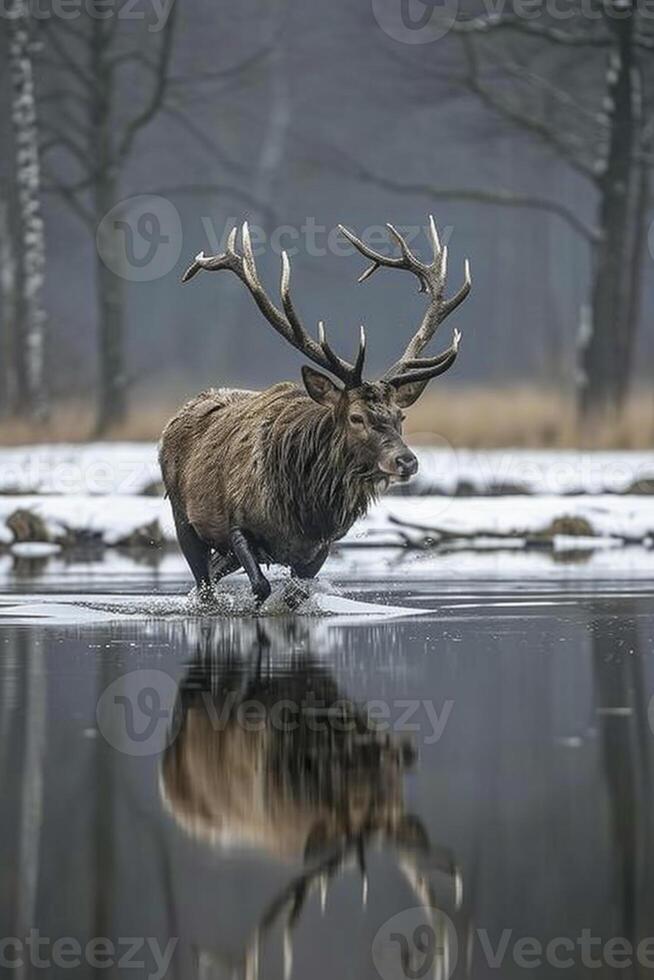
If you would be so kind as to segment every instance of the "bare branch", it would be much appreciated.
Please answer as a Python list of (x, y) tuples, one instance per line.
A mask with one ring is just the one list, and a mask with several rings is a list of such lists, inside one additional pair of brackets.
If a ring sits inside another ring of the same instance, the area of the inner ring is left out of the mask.
[(75, 157), (77, 161), (86, 172), (88, 169), (89, 157), (84, 148), (78, 145), (72, 137), (58, 129), (50, 123), (42, 122), (42, 129), (47, 133), (51, 133), (50, 138), (45, 141), (41, 144), (41, 153), (44, 155), (57, 147), (62, 147)]
[(79, 63), (68, 50), (65, 44), (63, 44), (52, 25), (52, 20), (45, 20), (43, 24), (49, 42), (63, 64), (53, 66), (60, 69), (64, 68), (68, 71), (81, 83), (84, 88), (94, 88), (94, 78)]
[(78, 196), (80, 185), (68, 185), (58, 181), (48, 170), (48, 176), (51, 182), (50, 184), (43, 187), (44, 193), (57, 195), (63, 198), (73, 211), (91, 231), (95, 231), (96, 221), (93, 212), (86, 208), (80, 200)]
[(236, 175), (242, 176), (248, 170), (242, 162), (237, 162), (228, 157), (221, 146), (198, 124), (182, 110), (165, 103), (161, 106), (161, 112), (169, 116), (196, 139), (201, 146), (209, 152), (214, 160), (218, 159), (225, 169)]
[(203, 82), (229, 81), (248, 73), (267, 59), (275, 47), (276, 40), (267, 43), (247, 57), (233, 66), (223, 69), (199, 72), (188, 75), (171, 76), (169, 85), (182, 87), (186, 85), (196, 85)]
[(557, 216), (578, 234), (591, 244), (596, 243), (600, 238), (598, 230), (588, 225), (570, 209), (559, 202), (535, 195), (523, 194), (502, 188), (491, 190), (479, 188), (440, 188), (425, 182), (408, 182), (376, 173), (359, 162), (349, 158), (346, 172), (351, 176), (366, 183), (373, 183), (377, 186), (395, 193), (427, 197), (435, 200), (468, 201), (486, 205), (517, 207), (547, 212)]
[(168, 80), (168, 74), (172, 51), (177, 4), (172, 2), (164, 28), (157, 61), (154, 85), (146, 106), (127, 125), (118, 149), (118, 159), (124, 159), (129, 154), (134, 140), (139, 131), (148, 124), (157, 113), (163, 104)]
[(517, 79), (525, 82), (536, 87), (548, 96), (552, 96), (560, 107), (566, 110), (571, 110), (578, 114), (587, 122), (600, 128), (608, 129), (607, 123), (599, 118), (599, 113), (579, 102), (569, 93), (542, 76), (520, 64), (502, 57), (498, 67)]
[(56, 89), (50, 89), (45, 93), (39, 96), (39, 103), (44, 104), (55, 103), (59, 105), (68, 101), (75, 102), (82, 106), (88, 111), (89, 101), (81, 91), (75, 91), (68, 89), (58, 88)]
[(466, 34), (488, 34), (498, 31), (506, 30), (541, 39), (564, 46), (595, 47), (610, 47), (613, 40), (607, 35), (594, 35), (587, 31), (566, 31), (552, 25), (518, 16), (512, 12), (470, 18), (466, 20), (456, 20), (450, 29), (455, 33)]
[(643, 50), (650, 51), (654, 50), (654, 37), (641, 34), (635, 34), (633, 38), (633, 42), (635, 46)]
[(235, 198), (240, 199), (249, 207), (258, 210), (269, 221), (273, 224), (277, 221), (278, 216), (272, 207), (256, 198), (248, 191), (228, 183), (194, 183), (188, 184), (169, 185), (157, 188), (148, 188), (148, 194), (161, 196), (186, 195), (203, 196), (213, 194), (225, 195), (230, 194)]
[(571, 167), (593, 182), (597, 182), (597, 176), (591, 166), (579, 158), (574, 148), (552, 128), (542, 121), (525, 111), (524, 112), (500, 97), (483, 84), (480, 78), (477, 53), (470, 37), (462, 36), (461, 41), (469, 69), (463, 83), (490, 109), (496, 112), (512, 124), (536, 136), (554, 151)]

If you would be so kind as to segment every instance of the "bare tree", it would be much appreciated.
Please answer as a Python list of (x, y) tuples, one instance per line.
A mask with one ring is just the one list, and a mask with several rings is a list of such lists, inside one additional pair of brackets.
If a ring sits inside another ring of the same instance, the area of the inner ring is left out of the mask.
[(12, 231), (9, 182), (3, 182), (0, 186), (0, 338), (0, 362), (2, 366), (0, 401), (0, 411), (13, 415), (17, 408), (18, 381), (16, 359), (16, 332), (18, 308), (18, 288), (14, 237)]
[[(99, 399), (96, 432), (100, 436), (122, 421), (126, 415), (129, 383), (126, 360), (125, 294), (126, 279), (115, 271), (123, 265), (126, 243), (120, 221), (109, 222), (101, 220), (125, 197), (124, 175), (141, 133), (161, 115), (211, 156), (213, 168), (219, 163), (223, 172), (239, 176), (244, 168), (231, 161), (217, 141), (198, 124), (184, 107), (190, 92), (198, 97), (205, 88), (215, 92), (217, 83), (229, 88), (269, 55), (273, 45), (265, 43), (235, 66), (183, 76), (173, 73), (172, 60), (176, 19), (176, 0), (168, 0), (165, 23), (134, 28), (130, 18), (120, 19), (125, 0), (107, 18), (103, 0), (91, 0), (77, 21), (51, 20), (44, 21), (44, 64), (58, 84), (41, 95), (50, 108), (43, 152), (48, 164), (49, 190), (59, 195), (81, 220), (95, 242), (96, 289), (99, 326)], [(147, 187), (148, 192), (160, 195), (226, 193), (253, 203), (253, 197), (239, 188), (236, 179), (210, 184), (180, 184), (164, 187)]]
[[(359, 177), (385, 184), (390, 190), (513, 207), (524, 207), (556, 214), (587, 242), (591, 250), (592, 280), (589, 303), (591, 313), (588, 328), (580, 338), (579, 405), (583, 417), (622, 407), (632, 377), (633, 354), (641, 301), (642, 276), (645, 257), (654, 116), (646, 98), (654, 35), (633, 0), (610, 0), (573, 3), (564, 22), (544, 4), (531, 5), (526, 18), (522, 7), (508, 0), (499, 12), (459, 19), (449, 27), (461, 49), (463, 72), (448, 76), (447, 85), (473, 95), (497, 122), (525, 134), (529, 141), (560, 160), (592, 188), (596, 201), (595, 222), (591, 225), (577, 208), (547, 196), (516, 193), (512, 188), (446, 188), (388, 178), (358, 165)], [(425, 65), (415, 60), (401, 59), (408, 71), (425, 70)], [(442, 85), (442, 74), (434, 71), (433, 77)]]
[[(10, 0), (8, 10), (8, 50), (11, 84), (11, 116), (14, 146), (14, 154), (15, 214), (10, 217), (6, 209), (4, 216), (4, 248), (13, 237), (16, 253), (11, 268), (15, 268), (18, 282), (15, 307), (5, 311), (7, 332), (13, 332), (12, 349), (15, 366), (15, 408), (42, 420), (47, 415), (48, 401), (44, 372), (46, 318), (42, 300), (45, 266), (45, 242), (41, 203), (40, 151), (32, 57), (32, 41), (28, 0)], [(13, 287), (6, 281), (3, 290), (5, 304)], [(15, 233), (10, 235), (11, 221), (15, 221)]]
[[(644, 250), (644, 215), (648, 206), (652, 119), (644, 97), (647, 63), (654, 48), (654, 39), (633, 0), (613, 0), (593, 7), (595, 17), (589, 24), (586, 5), (579, 4), (564, 29), (544, 11), (536, 20), (524, 20), (511, 11), (495, 17), (485, 17), (459, 25), (467, 69), (465, 84), (490, 110), (531, 135), (593, 185), (597, 202), (597, 238), (593, 246), (593, 272), (590, 331), (580, 350), (580, 405), (583, 415), (621, 407), (629, 387), (640, 298), (641, 267)], [(540, 55), (534, 71), (534, 44), (541, 48), (545, 43), (547, 50)], [(579, 86), (579, 65), (591, 83)]]
[[(174, 1), (169, 4), (166, 19), (158, 33), (120, 29), (130, 21), (121, 19), (123, 3), (109, 12), (101, 0), (89, 0), (75, 21), (52, 17), (43, 21), (44, 64), (58, 84), (42, 96), (50, 108), (42, 151), (48, 165), (49, 189), (56, 190), (96, 238), (95, 267), (99, 325), (99, 402), (96, 429), (100, 435), (124, 419), (127, 406), (127, 373), (125, 352), (124, 279), (115, 270), (120, 269), (121, 241), (116, 223), (101, 221), (120, 200), (122, 174), (138, 137), (163, 107), (172, 51), (176, 8)], [(127, 100), (123, 87), (127, 82), (131, 96)], [(61, 178), (62, 171), (74, 177)]]

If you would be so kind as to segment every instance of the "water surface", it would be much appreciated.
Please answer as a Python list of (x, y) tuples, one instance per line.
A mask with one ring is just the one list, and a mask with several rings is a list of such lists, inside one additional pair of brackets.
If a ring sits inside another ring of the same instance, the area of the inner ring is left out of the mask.
[[(24, 966), (8, 975), (201, 978), (268, 977), (324, 978), (489, 977), (650, 975), (634, 953), (632, 967), (614, 967), (615, 949), (602, 944), (622, 937), (634, 946), (654, 933), (651, 799), (654, 590), (648, 582), (398, 582), (368, 582), (348, 596), (425, 609), (428, 615), (383, 621), (288, 617), (235, 620), (195, 616), (127, 617), (104, 622), (14, 621), (11, 592), (47, 592), (56, 600), (56, 583), (40, 577), (9, 583), (0, 603), (0, 743), (1, 843), (0, 935), (17, 940), (2, 953)], [(66, 586), (92, 602), (92, 591), (180, 593), (185, 581), (144, 569), (127, 580), (80, 576)], [(540, 965), (528, 970), (523, 961), (530, 937), (542, 946)], [(42, 939), (40, 968), (26, 942), (32, 929)], [(86, 942), (104, 939), (87, 953)]]

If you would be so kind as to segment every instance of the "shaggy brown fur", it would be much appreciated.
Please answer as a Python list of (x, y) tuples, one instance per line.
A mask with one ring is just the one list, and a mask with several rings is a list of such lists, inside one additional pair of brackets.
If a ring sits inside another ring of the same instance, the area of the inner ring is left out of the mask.
[[(251, 846), (283, 859), (305, 856), (309, 846), (377, 832), (386, 834), (389, 839), (410, 833), (418, 821), (407, 815), (403, 797), (403, 777), (416, 757), (411, 745), (385, 733), (377, 733), (365, 712), (344, 698), (330, 674), (309, 659), (293, 663), (282, 675), (252, 675), (245, 684), (241, 666), (232, 671), (213, 661), (214, 676), (207, 678), (201, 664), (195, 664), (181, 690), (177, 707), (182, 722), (178, 735), (163, 757), (160, 788), (163, 801), (176, 820), (188, 833), (219, 847)], [(328, 722), (335, 705), (341, 712), (333, 728)], [(280, 704), (293, 707), (286, 715), (278, 709)], [(249, 715), (243, 713), (243, 705), (249, 706)]]
[[(209, 547), (222, 558), (221, 575), (243, 563), (235, 554), (230, 532), (240, 528), (258, 561), (285, 564), (302, 577), (315, 575), (327, 556), (330, 544), (345, 534), (397, 471), (395, 459), (409, 453), (400, 436), (401, 417), (394, 389), (383, 383), (364, 384), (351, 391), (340, 391), (322, 374), (320, 380), (332, 386), (329, 404), (320, 404), (293, 383), (280, 383), (262, 392), (219, 389), (205, 391), (184, 406), (165, 428), (160, 445), (160, 459), (164, 482), (173, 507), (180, 543), (199, 585), (208, 578), (207, 561)], [(252, 584), (267, 595), (265, 579)]]

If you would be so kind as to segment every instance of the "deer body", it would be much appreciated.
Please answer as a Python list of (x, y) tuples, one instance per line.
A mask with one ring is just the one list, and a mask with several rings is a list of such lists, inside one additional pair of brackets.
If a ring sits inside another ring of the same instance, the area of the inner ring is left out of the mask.
[(300, 576), (325, 558), (330, 544), (344, 535), (386, 482), (376, 469), (361, 462), (348, 448), (330, 410), (316, 403), (295, 384), (281, 383), (261, 392), (246, 392), (223, 389), (205, 391), (182, 408), (164, 430), (160, 452), (162, 470), (175, 515), (189, 523), (202, 541), (225, 558), (231, 551), (230, 529), (244, 528), (258, 560), (289, 566)]
[(388, 227), (402, 254), (395, 258), (382, 255), (341, 227), (342, 234), (372, 263), (360, 278), (361, 282), (383, 266), (405, 270), (415, 275), (430, 300), (421, 324), (402, 355), (378, 382), (364, 382), (362, 376), (366, 339), (362, 326), (356, 360), (347, 363), (332, 350), (321, 321), (317, 340), (310, 336), (300, 321), (290, 296), (290, 265), (286, 253), (282, 253), (281, 310), (270, 300), (259, 280), (247, 224), (242, 227), (242, 254), (236, 250), (237, 230), (231, 231), (224, 254), (206, 258), (201, 252), (182, 278), (186, 281), (202, 270), (230, 270), (247, 286), (267, 321), (286, 341), (343, 383), (341, 388), (328, 376), (306, 365), (302, 368), (304, 389), (292, 383), (280, 383), (261, 392), (221, 389), (205, 391), (183, 407), (165, 428), (160, 445), (161, 471), (172, 506), (180, 545), (199, 587), (210, 582), (209, 555), (215, 551), (214, 577), (244, 567), (258, 601), (270, 595), (270, 586), (259, 566), (271, 562), (287, 565), (299, 577), (313, 577), (324, 563), (331, 543), (341, 538), (365, 511), (378, 492), (391, 482), (408, 480), (418, 469), (417, 459), (402, 440), (402, 408), (413, 404), (431, 379), (447, 370), (456, 360), (460, 336), (456, 330), (451, 347), (435, 357), (420, 357), (440, 323), (468, 296), (471, 284), (467, 262), (464, 283), (453, 297), (444, 299), (448, 249), (441, 246), (432, 217), (428, 228), (434, 257), (430, 265), (419, 261), (393, 226)]

